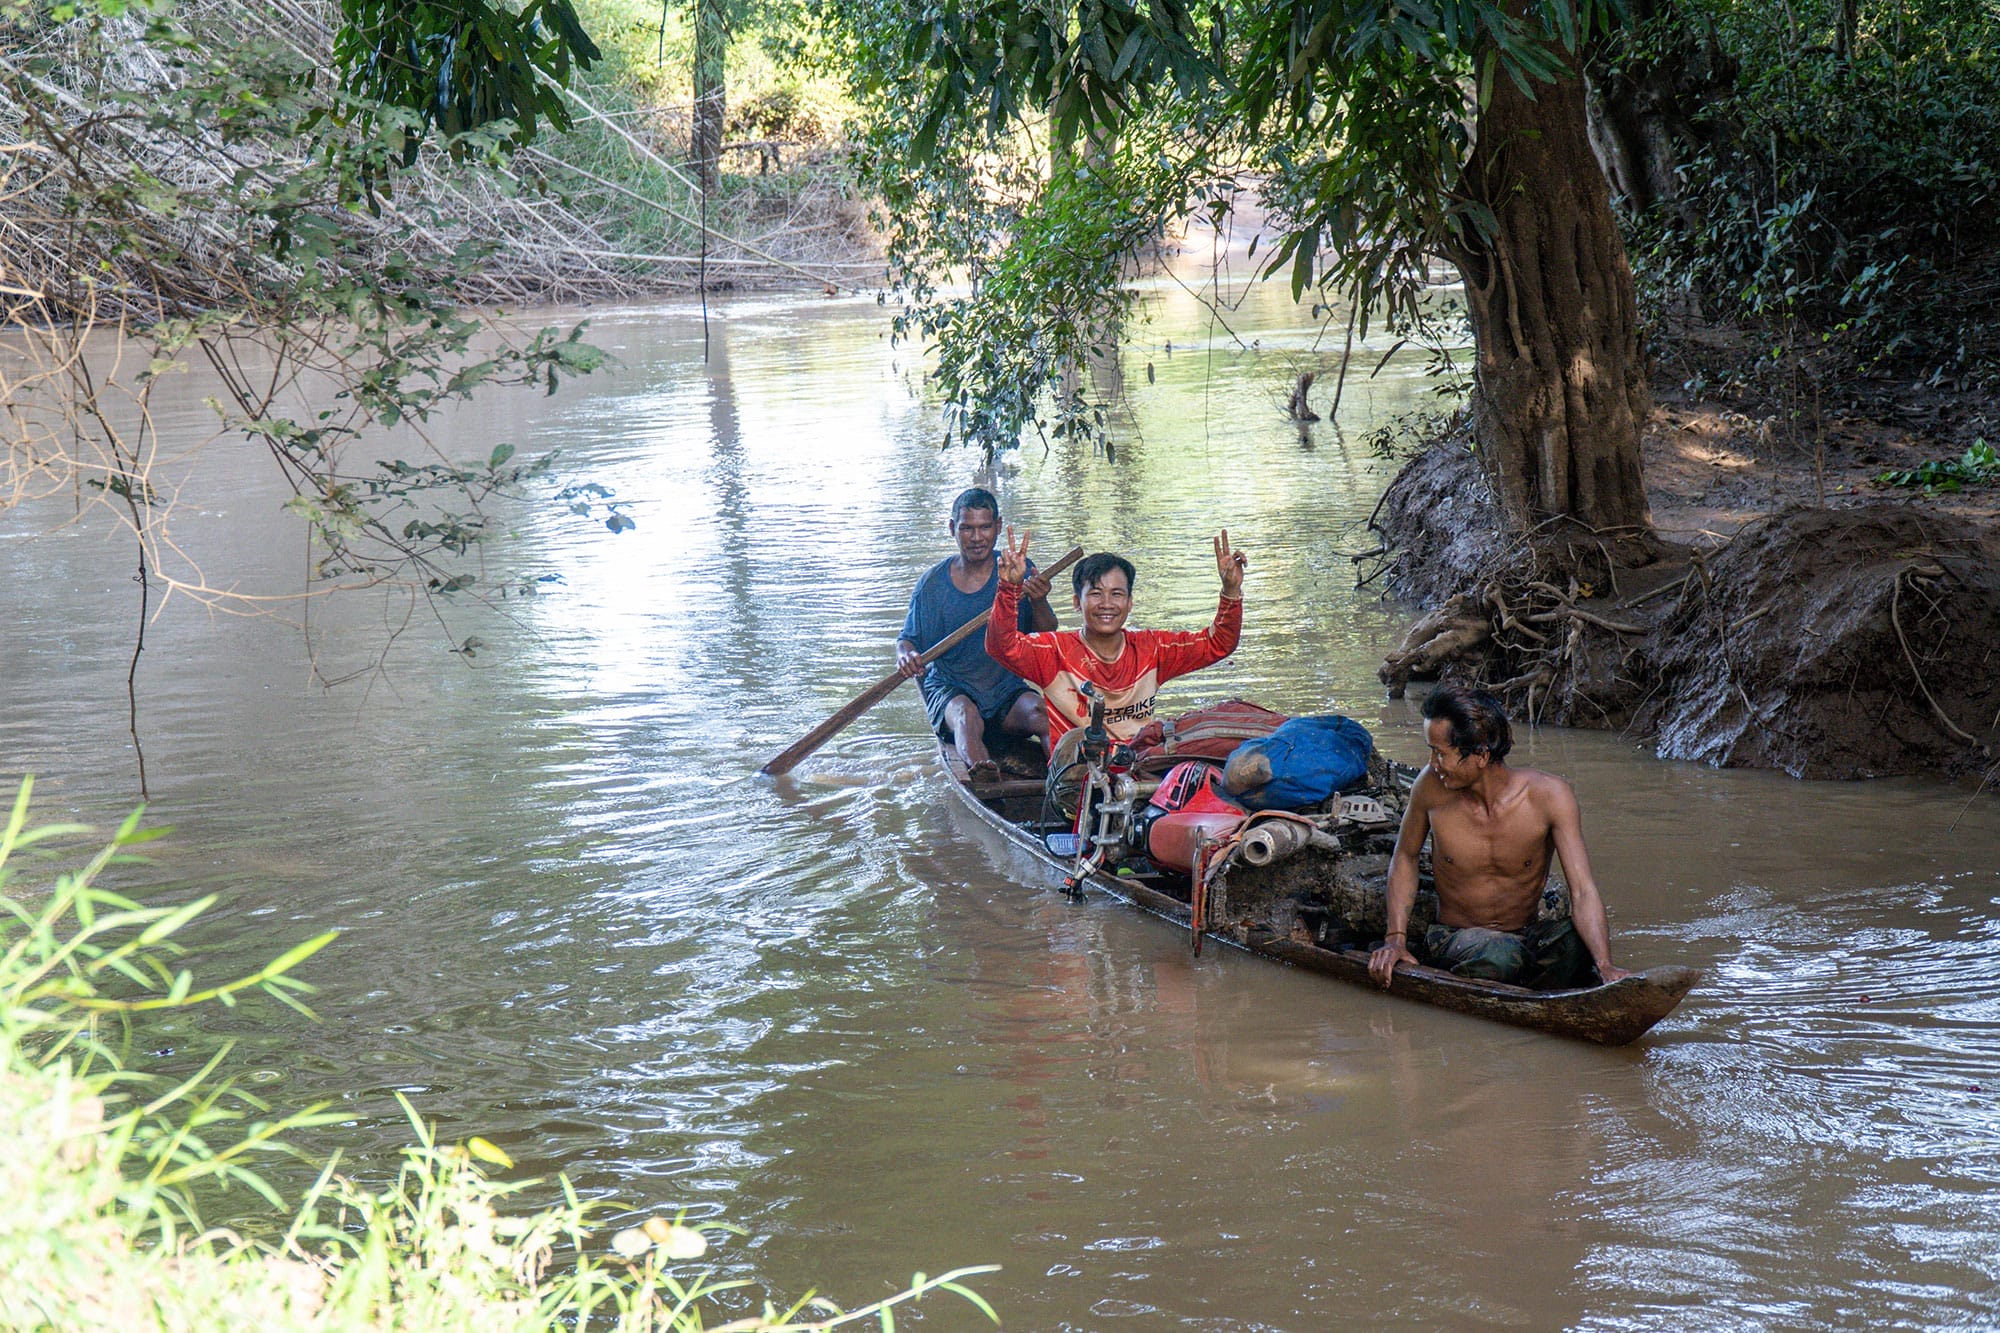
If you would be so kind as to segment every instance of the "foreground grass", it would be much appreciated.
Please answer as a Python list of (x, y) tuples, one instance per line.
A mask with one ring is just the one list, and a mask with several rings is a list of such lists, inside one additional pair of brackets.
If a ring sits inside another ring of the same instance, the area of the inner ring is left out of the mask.
[[(78, 869), (31, 877), (22, 873), (54, 865), (46, 851), (86, 831), (76, 826), (27, 827), (30, 783), (24, 783), (0, 835), (0, 1190), (0, 1326), (7, 1329), (508, 1330), (609, 1329), (723, 1333), (895, 1325), (895, 1310), (937, 1292), (998, 1318), (962, 1280), (990, 1267), (915, 1278), (901, 1294), (849, 1312), (815, 1298), (730, 1321), (723, 1311), (745, 1308), (747, 1282), (717, 1280), (697, 1263), (709, 1248), (704, 1230), (661, 1216), (611, 1233), (596, 1220), (604, 1207), (577, 1199), (563, 1181), (563, 1204), (509, 1213), (509, 1199), (538, 1182), (495, 1180), (487, 1168), (512, 1166), (502, 1151), (481, 1139), (441, 1144), (407, 1101), (414, 1141), (390, 1185), (373, 1190), (343, 1176), (329, 1159), (304, 1199), (289, 1207), (258, 1169), (334, 1122), (316, 1110), (283, 1115), (228, 1081), (226, 1049), (195, 1077), (171, 1083), (122, 1059), (129, 1020), (148, 1010), (261, 998), (301, 1007), (307, 988), (291, 972), (333, 936), (309, 941), (250, 976), (203, 988), (183, 966), (173, 939), (210, 901), (170, 909), (145, 907), (96, 883), (152, 835), (134, 817)], [(254, 1235), (203, 1226), (195, 1196), (208, 1189), (247, 1190), (261, 1200), (270, 1225)]]

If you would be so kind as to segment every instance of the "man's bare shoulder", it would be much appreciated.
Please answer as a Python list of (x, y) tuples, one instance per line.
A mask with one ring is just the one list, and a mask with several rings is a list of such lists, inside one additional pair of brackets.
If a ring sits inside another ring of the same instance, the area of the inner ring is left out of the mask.
[(1575, 809), (1577, 802), (1571, 784), (1559, 775), (1539, 770), (1515, 768), (1511, 771), (1524, 785), (1524, 790), (1536, 806), (1553, 814), (1566, 808)]
[(1426, 764), (1420, 771), (1410, 790), (1409, 805), (1414, 808), (1430, 809), (1436, 807), (1448, 796), (1448, 792), (1431, 768)]

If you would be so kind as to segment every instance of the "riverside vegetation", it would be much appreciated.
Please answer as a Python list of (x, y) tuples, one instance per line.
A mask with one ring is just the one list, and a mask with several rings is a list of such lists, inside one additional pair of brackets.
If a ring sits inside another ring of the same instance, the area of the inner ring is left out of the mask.
[[(496, 303), (620, 297), (769, 278), (838, 283), (864, 251), (841, 146), (846, 105), (827, 78), (799, 72), (804, 36), (781, 19), (738, 25), (738, 133), (757, 133), (768, 172), (720, 172), (711, 190), (678, 165), (675, 64), (691, 45), (685, 22), (624, 0), (586, 0), (581, 9), (602, 43), (582, 31), (569, 0), (546, 0), (519, 13), (475, 3), (410, 8), (328, 0), (203, 0), (45, 5), (0, 0), (0, 438), (0, 514), (52, 499), (132, 540), (138, 588), (132, 676), (136, 680), (146, 624), (176, 599), (226, 611), (284, 615), (309, 630), (314, 601), (339, 590), (376, 589), (391, 600), (389, 621), (434, 618), (452, 650), (471, 658), (485, 645), (455, 625), (455, 605), (535, 595), (561, 574), (523, 566), (499, 543), (520, 504), (554, 504), (617, 535), (634, 523), (608, 488), (505, 440), (475, 458), (456, 457), (431, 433), (436, 414), (491, 385), (558, 386), (604, 364), (581, 324), (525, 328)], [(189, 465), (207, 442), (244, 438), (266, 451), (311, 539), (306, 576), (294, 591), (245, 598), (239, 573), (204, 570), (173, 537), (173, 510)], [(193, 364), (220, 381), (209, 439), (161, 438), (153, 417), (159, 384)], [(435, 99), (379, 75), (410, 53), (443, 62)], [(128, 704), (135, 747), (141, 734), (136, 684)]]
[[(268, 260), (318, 257), (265, 243), (276, 220), (260, 186), (297, 177), (286, 203), (324, 229), (358, 232), (387, 285), (446, 285), (463, 305), (553, 303), (693, 290), (704, 274), (711, 288), (767, 281), (844, 281), (841, 274), (879, 270), (851, 186), (846, 141), (853, 108), (832, 76), (813, 72), (813, 26), (788, 13), (742, 14), (727, 50), (735, 94), (718, 151), (726, 168), (704, 181), (689, 163), (692, 36), (687, 14), (634, 0), (583, 0), (550, 5), (519, 34), (464, 27), (485, 6), (415, 6), (407, 20), (358, 0), (198, 0), (46, 6), (0, 2), (0, 124), (20, 137), (0, 213), (12, 223), (14, 285), (45, 292), (60, 314), (70, 266), (58, 223), (69, 214), (87, 230), (107, 202), (172, 221), (163, 234), (184, 242), (139, 265), (127, 254), (97, 281), (112, 292), (142, 292), (153, 278), (193, 305), (225, 305), (242, 293), (215, 281), (205, 262), (231, 250), (268, 251)], [(485, 72), (461, 46), (490, 37), (529, 44)], [(534, 23), (572, 13), (575, 46), (540, 43)], [(396, 44), (444, 63), (437, 80), (424, 80)], [(324, 214), (323, 164), (350, 216)], [(67, 207), (44, 187), (57, 182), (82, 188)], [(384, 79), (379, 71), (408, 69), (405, 81)]]
[[(508, 67), (514, 120), (396, 105), (329, 69), (349, 9), (311, 0), (37, 5), (0, 3), (0, 325), (0, 513), (55, 500), (83, 518), (107, 516), (134, 541), (139, 599), (129, 712), (138, 742), (137, 662), (160, 597), (231, 610), (306, 609), (329, 590), (380, 588), (447, 619), (453, 598), (528, 596), (555, 576), (488, 565), (513, 504), (549, 500), (617, 534), (633, 525), (609, 490), (503, 441), (475, 460), (452, 458), (428, 431), (437, 412), (494, 384), (558, 386), (603, 364), (581, 327), (524, 331), (478, 303), (667, 290), (702, 275), (807, 270), (772, 251), (797, 216), (800, 172), (843, 201), (838, 160), (790, 152), (794, 170), (716, 192), (751, 236), (723, 235), (699, 216), (714, 201), (665, 158), (647, 112), (561, 81), (568, 62), (538, 44), (526, 81)], [(0, 1215), (0, 1322), (12, 1327), (526, 1328), (828, 1328), (893, 1321), (895, 1308), (937, 1292), (993, 1313), (961, 1280), (983, 1269), (916, 1277), (902, 1293), (846, 1313), (816, 1296), (759, 1313), (744, 1286), (692, 1267), (714, 1235), (658, 1215), (604, 1237), (606, 1206), (562, 1190), (563, 1203), (505, 1214), (535, 1182), (499, 1179), (507, 1158), (484, 1140), (442, 1144), (407, 1104), (415, 1142), (393, 1180), (355, 1181), (327, 1157), (303, 1198), (285, 1200), (268, 1167), (314, 1161), (297, 1141), (334, 1123), (320, 1110), (279, 1113), (228, 1078), (227, 1050), (185, 1081), (153, 1076), (131, 1055), (147, 1013), (255, 997), (298, 1005), (307, 988), (292, 975), (328, 937), (305, 943), (249, 977), (204, 988), (179, 964), (176, 939), (207, 903), (153, 909), (103, 885), (150, 835), (135, 817), (75, 870), (30, 876), (78, 827), (28, 828), (26, 782), (0, 837), (0, 1111), (11, 1146)], [(153, 419), (157, 386), (195, 361), (219, 380), (212, 439), (247, 438), (267, 451), (313, 541), (309, 576), (296, 596), (249, 600), (184, 557), (170, 530), (180, 471), (200, 442), (162, 436)], [(535, 114), (548, 124), (598, 127), (568, 142), (576, 163), (536, 146)], [(607, 40), (606, 81), (638, 60), (632, 41)], [(397, 428), (411, 441), (403, 457), (380, 459), (379, 436)], [(236, 1229), (205, 1225), (204, 1203), (228, 1202)], [(435, 8), (390, 8), (389, 22), (433, 20)], [(469, 658), (481, 644), (453, 633), (450, 646)], [(596, 187), (586, 200), (563, 193), (565, 181)]]
[[(912, 273), (905, 329), (935, 341), (948, 425), (987, 450), (1010, 448), (1052, 400), (1058, 430), (1102, 435), (1103, 408), (1078, 372), (1118, 339), (1136, 242), (1200, 207), (1226, 219), (1253, 184), (1266, 207), (1263, 269), (1326, 305), (1416, 331), (1434, 257), (1460, 276), (1473, 364), (1471, 399), (1439, 448), (1458, 463), (1417, 461), (1379, 511), (1374, 553), (1396, 558), (1388, 585), (1435, 611), (1383, 669), (1389, 683), (1448, 672), (1496, 689), (1535, 720), (1636, 731), (1669, 755), (1827, 775), (2000, 770), (2000, 698), (1983, 666), (2000, 592), (1981, 572), (1997, 540), (1990, 503), (1936, 523), (1898, 509), (1981, 486), (2000, 370), (2000, 272), (1990, 198), (2000, 179), (2000, 17), (1975, 0), (1767, 7), (1738, 0), (1451, 0), (1447, 3), (1113, 4), (1070, 10), (997, 0), (909, 24), (894, 0), (846, 0), (864, 52), (882, 190), (902, 207), (891, 254)], [(1752, 423), (1728, 450), (1794, 482), (1764, 512), (1802, 505), (1831, 518), (1775, 518), (1725, 560), (1714, 549), (1755, 515), (1678, 531), (1656, 524), (1650, 483), (1687, 411)], [(1754, 595), (1791, 567), (1814, 571), (1812, 597)], [(1710, 668), (1674, 656), (1699, 620)], [(970, 292), (944, 291), (935, 280), (957, 262), (974, 274)]]
[[(100, 847), (61, 869), (88, 830), (76, 825), (29, 826), (31, 782), (23, 781), (0, 830), (0, 1134), (9, 1146), (0, 1174), (0, 1322), (9, 1328), (313, 1329), (710, 1330), (779, 1333), (871, 1326), (893, 1330), (895, 1310), (932, 1296), (998, 1318), (966, 1281), (990, 1267), (915, 1276), (903, 1292), (847, 1312), (812, 1293), (784, 1308), (753, 1301), (743, 1280), (720, 1281), (696, 1264), (722, 1229), (655, 1214), (613, 1230), (609, 1202), (581, 1199), (561, 1181), (561, 1203), (508, 1211), (542, 1182), (502, 1178), (512, 1162), (484, 1138), (445, 1144), (404, 1099), (414, 1140), (393, 1179), (369, 1181), (343, 1175), (337, 1154), (320, 1160), (305, 1144), (340, 1118), (316, 1108), (282, 1113), (234, 1082), (226, 1046), (191, 1077), (161, 1078), (133, 1053), (145, 1016), (195, 1005), (275, 1001), (301, 1009), (312, 990), (296, 973), (333, 935), (309, 939), (252, 974), (212, 986), (196, 980), (176, 940), (212, 900), (149, 907), (106, 883), (139, 859), (138, 849), (161, 833), (133, 814)], [(289, 1205), (269, 1175), (274, 1161), (313, 1183)], [(231, 1229), (204, 1224), (204, 1202), (227, 1202), (238, 1223)]]

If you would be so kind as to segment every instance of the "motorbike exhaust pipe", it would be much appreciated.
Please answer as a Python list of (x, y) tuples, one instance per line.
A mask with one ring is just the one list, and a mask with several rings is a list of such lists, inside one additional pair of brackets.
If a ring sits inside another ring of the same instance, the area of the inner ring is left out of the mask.
[(1306, 824), (1287, 819), (1268, 819), (1257, 824), (1243, 835), (1239, 854), (1244, 861), (1254, 867), (1261, 867), (1288, 859), (1309, 845), (1336, 852), (1341, 846), (1338, 840)]

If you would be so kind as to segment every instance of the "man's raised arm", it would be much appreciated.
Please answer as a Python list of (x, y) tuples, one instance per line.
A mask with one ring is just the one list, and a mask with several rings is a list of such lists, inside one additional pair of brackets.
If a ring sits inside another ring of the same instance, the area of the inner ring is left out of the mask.
[(998, 586), (985, 633), (985, 646), (988, 656), (1037, 687), (1049, 684), (1060, 671), (1060, 658), (1052, 641), (1021, 633), (1018, 623), (1023, 585), (1028, 578), (1026, 550), (1029, 533), (1023, 533), (1018, 548), (1014, 545), (1012, 528), (1008, 528), (1004, 546), (998, 553)]
[(1220, 661), (1232, 654), (1240, 640), (1243, 610), (1242, 587), (1247, 561), (1246, 553), (1232, 547), (1225, 528), (1213, 540), (1221, 586), (1216, 615), (1209, 628), (1198, 632), (1161, 633), (1158, 637), (1159, 680), (1164, 682)]

